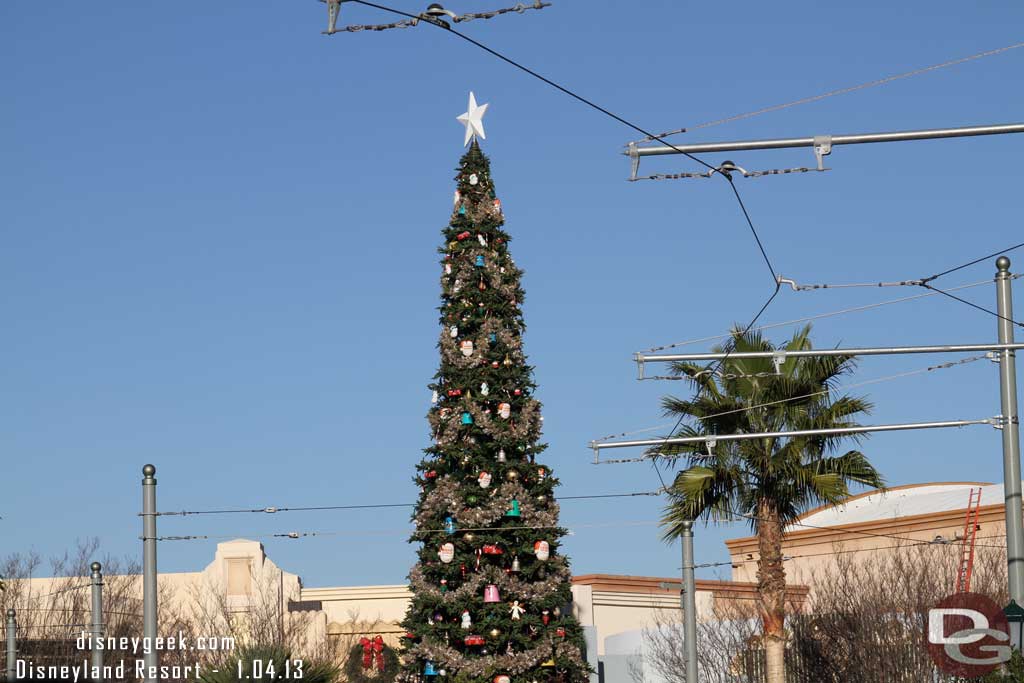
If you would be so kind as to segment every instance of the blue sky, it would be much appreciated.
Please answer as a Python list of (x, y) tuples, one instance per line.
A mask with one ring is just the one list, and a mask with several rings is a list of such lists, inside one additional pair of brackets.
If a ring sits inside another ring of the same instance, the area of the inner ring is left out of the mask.
[[(621, 148), (635, 133), (433, 27), (324, 37), (325, 7), (313, 0), (188, 2), (160, 6), (116, 0), (90, 4), (8, 0), (0, 11), (0, 45), (7, 105), (0, 110), (2, 237), (0, 287), (4, 353), (0, 357), (0, 444), (4, 457), (0, 553), (35, 551), (49, 557), (93, 535), (112, 555), (139, 554), (140, 467), (157, 464), (161, 510), (412, 502), (412, 469), (428, 439), (426, 385), (436, 368), (437, 244), (448, 216), (468, 90), (489, 104), (486, 144), (518, 264), (525, 269), (527, 346), (545, 406), (547, 455), (566, 496), (652, 490), (659, 480), (646, 464), (594, 466), (586, 443), (599, 436), (661, 424), (658, 397), (683, 387), (637, 380), (632, 351), (716, 333), (749, 319), (771, 291), (772, 282), (725, 183), (702, 180), (631, 184)], [(461, 25), (463, 31), (645, 127), (660, 130), (690, 125), (1018, 42), (1024, 8), (1008, 3), (860, 3), (856, 8), (818, 3), (555, 2), (548, 10)], [(802, 282), (878, 281), (925, 276), (1021, 240), (1020, 154), (1024, 136), (836, 148), (829, 173), (736, 180), (777, 270)], [(888, 85), (677, 137), (686, 142), (906, 129), (1020, 121), (1024, 96), (1019, 86), (1023, 49)], [(305, 540), (263, 539), (272, 558), (313, 586), (402, 582), (413, 560), (406, 509), (162, 518), (161, 535), (255, 536), (292, 531), (338, 532)], [(675, 576), (679, 550), (658, 540), (659, 500), (566, 501), (562, 509), (575, 571)], [(995, 338), (995, 319), (959, 304), (935, 297), (820, 321), (814, 331), (818, 346), (981, 342)], [(891, 483), (1001, 479), (999, 433), (988, 427), (874, 436), (864, 448)], [(999, 413), (996, 367), (987, 362), (868, 387), (876, 422), (979, 418)], [(902, 288), (781, 293), (762, 320), (769, 323), (915, 293)], [(211, 560), (216, 540), (161, 544), (163, 571), (194, 571)], [(856, 379), (868, 379), (949, 360), (935, 356), (866, 359)], [(810, 150), (729, 155), (747, 169), (812, 165)], [(722, 540), (748, 532), (736, 527), (697, 529), (698, 563), (727, 559)], [(950, 286), (991, 277), (989, 262), (940, 281)], [(360, 23), (392, 20), (374, 10), (347, 4), (344, 19)], [(648, 172), (697, 170), (679, 157), (644, 163)], [(982, 305), (995, 305), (988, 285), (964, 293)], [(492, 8), (463, 2), (456, 12)]]

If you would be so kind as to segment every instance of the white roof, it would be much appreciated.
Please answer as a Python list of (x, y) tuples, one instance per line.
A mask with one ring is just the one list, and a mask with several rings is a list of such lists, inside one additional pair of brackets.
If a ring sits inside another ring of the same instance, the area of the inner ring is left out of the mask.
[[(918, 515), (967, 509), (970, 488), (982, 487), (981, 506), (997, 504), (1004, 501), (1003, 485), (980, 482), (963, 482), (959, 483), (935, 483), (914, 485), (892, 489), (886, 492), (873, 492), (853, 498), (843, 505), (821, 509), (804, 516), (800, 521), (809, 525), (822, 526), (832, 526), (890, 519)], [(787, 530), (800, 530), (800, 526), (794, 523)]]

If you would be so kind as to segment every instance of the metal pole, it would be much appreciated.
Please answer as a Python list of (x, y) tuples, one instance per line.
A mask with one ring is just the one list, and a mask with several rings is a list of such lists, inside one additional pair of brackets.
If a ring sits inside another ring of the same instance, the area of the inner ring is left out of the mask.
[(144, 654), (144, 663), (147, 670), (146, 683), (155, 683), (156, 678), (148, 675), (152, 668), (158, 666), (158, 653), (155, 646), (157, 635), (157, 590), (156, 489), (157, 481), (154, 476), (156, 469), (151, 463), (143, 467), (144, 480), (142, 480), (143, 502), (143, 633), (150, 647)]
[[(1022, 505), (1021, 465), (1016, 382), (1015, 351), (1006, 348), (1000, 355), (1000, 390), (1002, 421), (1002, 440), (1009, 590), (1010, 598), (1020, 604), (1024, 604), (1024, 511)], [(1001, 255), (996, 261), (997, 271), (996, 277), (998, 326), (998, 337), (1001, 344), (1012, 344), (1014, 340), (1010, 259)]]
[(93, 675), (89, 677), (95, 681), (102, 681), (102, 671), (104, 656), (102, 648), (96, 646), (95, 639), (101, 639), (104, 635), (104, 628), (102, 610), (103, 579), (101, 571), (102, 567), (100, 562), (93, 562), (91, 566), (92, 632), (93, 643), (91, 647), (91, 665), (93, 669)]
[(830, 141), (832, 146), (843, 145), (937, 139), (1017, 133), (1024, 133), (1024, 123), (970, 126), (966, 127), (841, 135), (792, 138), (685, 144), (671, 146), (661, 145), (645, 147), (632, 147), (624, 153), (634, 158), (638, 157), (685, 153), (691, 154), (699, 153), (774, 149), (804, 147), (813, 147), (824, 139)]
[(685, 679), (686, 683), (698, 683), (697, 635), (696, 616), (696, 600), (694, 570), (693, 521), (683, 521), (682, 526), (682, 573), (683, 589), (681, 593), (681, 605), (684, 622), (684, 641), (686, 660), (685, 670), (686, 674)]
[(783, 438), (787, 437), (850, 434), (938, 428), (947, 428), (986, 424), (997, 425), (999, 421), (995, 417), (977, 420), (964, 420), (897, 424), (887, 425), (813, 429), (786, 431), (730, 434), (713, 434), (689, 437), (678, 437), (623, 441), (603, 443), (591, 442), (590, 447), (596, 451), (611, 448), (644, 447), (681, 444), (707, 443), (768, 438)]
[(16, 672), (16, 633), (17, 629), (16, 610), (12, 608), (7, 610), (6, 635), (6, 677), (8, 681), (14, 681)]

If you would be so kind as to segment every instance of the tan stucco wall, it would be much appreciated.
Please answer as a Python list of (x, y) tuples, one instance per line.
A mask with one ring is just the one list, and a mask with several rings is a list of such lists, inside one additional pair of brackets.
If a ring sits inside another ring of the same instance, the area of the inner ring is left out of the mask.
[[(841, 555), (856, 562), (876, 562), (885, 552), (895, 552), (900, 546), (933, 541), (939, 536), (953, 544), (934, 543), (929, 545), (937, 555), (959, 552), (959, 541), (963, 536), (965, 528), (965, 510), (953, 510), (940, 513), (925, 514), (829, 527), (825, 529), (804, 529), (787, 533), (783, 543), (783, 555), (792, 559), (785, 562), (787, 582), (813, 587), (818, 579), (833, 566), (837, 557)], [(733, 565), (732, 579), (739, 582), (756, 580), (757, 542), (755, 536), (726, 541)], [(976, 541), (979, 546), (1005, 546), (1005, 516), (1003, 505), (991, 505), (980, 508)]]

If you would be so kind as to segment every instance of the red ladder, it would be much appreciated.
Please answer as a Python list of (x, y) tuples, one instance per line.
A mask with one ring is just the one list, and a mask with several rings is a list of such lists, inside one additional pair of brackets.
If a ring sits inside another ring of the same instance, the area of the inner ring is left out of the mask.
[(956, 580), (955, 593), (969, 592), (974, 559), (975, 541), (978, 528), (978, 520), (982, 488), (971, 488), (970, 492), (961, 547), (961, 556)]

